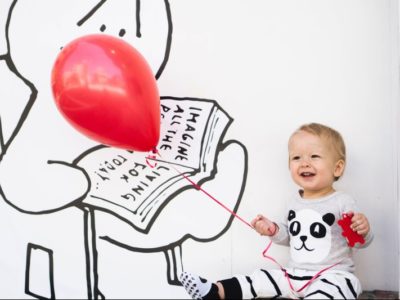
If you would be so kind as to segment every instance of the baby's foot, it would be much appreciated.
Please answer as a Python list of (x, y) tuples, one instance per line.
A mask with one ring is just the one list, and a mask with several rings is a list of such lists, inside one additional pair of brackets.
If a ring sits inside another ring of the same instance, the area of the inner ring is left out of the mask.
[(219, 299), (218, 292), (218, 288), (216, 284), (210, 282), (205, 279), (195, 275), (186, 272), (182, 272), (179, 279), (183, 286), (191, 297), (194, 299)]

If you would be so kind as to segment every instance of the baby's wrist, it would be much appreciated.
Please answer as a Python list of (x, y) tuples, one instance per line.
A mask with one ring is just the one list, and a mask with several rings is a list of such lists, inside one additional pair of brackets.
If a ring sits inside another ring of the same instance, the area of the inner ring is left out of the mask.
[(273, 229), (268, 231), (271, 233), (268, 235), (273, 236), (278, 232), (279, 228), (278, 225), (274, 222), (273, 223)]

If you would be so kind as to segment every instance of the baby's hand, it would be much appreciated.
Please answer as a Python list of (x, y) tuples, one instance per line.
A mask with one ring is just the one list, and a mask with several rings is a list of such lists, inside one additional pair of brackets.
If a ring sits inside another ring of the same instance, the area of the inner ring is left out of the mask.
[(278, 226), (274, 223), (265, 217), (261, 215), (257, 215), (257, 217), (252, 220), (251, 224), (254, 228), (260, 235), (273, 236), (277, 232), (278, 228)]
[(368, 220), (364, 214), (360, 213), (354, 213), (354, 214), (351, 220), (352, 221), (351, 225), (351, 229), (364, 237), (367, 235), (370, 229), (369, 223)]

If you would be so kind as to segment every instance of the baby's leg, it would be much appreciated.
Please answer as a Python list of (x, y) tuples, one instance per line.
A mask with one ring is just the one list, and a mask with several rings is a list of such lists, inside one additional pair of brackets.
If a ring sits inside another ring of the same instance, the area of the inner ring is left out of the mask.
[(304, 299), (356, 299), (361, 292), (361, 286), (359, 281), (353, 274), (346, 272), (332, 273), (323, 274), (320, 279), (315, 280), (306, 291)]
[(263, 269), (256, 269), (250, 276), (238, 275), (230, 279), (222, 280), (220, 282), (224, 287), (226, 299), (242, 299), (265, 298), (287, 297), (290, 293), (288, 284), (283, 272), (278, 269), (265, 270)]
[(221, 280), (216, 283), (212, 283), (196, 275), (185, 272), (181, 273), (180, 280), (186, 290), (193, 299), (246, 299), (262, 297), (275, 297), (284, 296), (289, 294), (288, 286), (282, 271), (280, 270), (260, 270), (255, 271), (251, 276), (238, 275), (227, 279)]
[(184, 271), (180, 276), (179, 280), (190, 296), (194, 299), (222, 299), (219, 294), (219, 289), (220, 285), (218, 285), (196, 275), (191, 274)]

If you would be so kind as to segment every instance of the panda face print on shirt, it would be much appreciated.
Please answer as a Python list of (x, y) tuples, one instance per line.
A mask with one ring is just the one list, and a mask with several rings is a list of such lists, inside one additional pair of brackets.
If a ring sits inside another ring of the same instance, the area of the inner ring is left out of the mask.
[(305, 209), (297, 211), (290, 210), (288, 217), (288, 226), (290, 237), (290, 249), (292, 258), (295, 262), (302, 263), (317, 263), (322, 261), (326, 258), (330, 251), (332, 242), (331, 237), (331, 227), (334, 223), (336, 217), (331, 213), (329, 213), (322, 215), (316, 211), (309, 209)]

